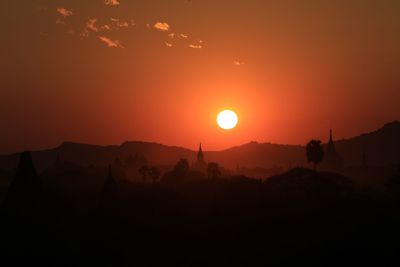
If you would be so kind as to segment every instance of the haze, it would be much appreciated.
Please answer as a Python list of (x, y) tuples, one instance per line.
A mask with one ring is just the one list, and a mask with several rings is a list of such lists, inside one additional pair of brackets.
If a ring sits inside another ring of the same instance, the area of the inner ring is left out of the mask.
[[(106, 144), (118, 144), (128, 140), (154, 141), (166, 144), (196, 148), (201, 140), (206, 150), (222, 149), (254, 140), (277, 143), (304, 144), (312, 137), (328, 140), (329, 128), (335, 128), (336, 139), (352, 136), (380, 127), (383, 123), (400, 118), (399, 102), (400, 98), (400, 2), (396, 1), (215, 1), (208, 0), (142, 1), (77, 1), (8, 1), (2, 4), (0, 20), (1, 37), (0, 90), (0, 153), (9, 153), (23, 150), (53, 147), (66, 140), (85, 143)], [(227, 108), (236, 110), (240, 121), (237, 128), (228, 132), (219, 128), (215, 121), (218, 112)]]

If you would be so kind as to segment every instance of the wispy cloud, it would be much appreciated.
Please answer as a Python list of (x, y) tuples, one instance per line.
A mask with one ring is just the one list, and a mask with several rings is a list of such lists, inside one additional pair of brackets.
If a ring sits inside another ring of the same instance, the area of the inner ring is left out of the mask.
[(109, 31), (114, 30), (118, 30), (123, 28), (127, 28), (131, 26), (134, 26), (134, 22), (132, 20), (130, 23), (127, 21), (123, 21), (119, 19), (115, 18), (111, 18), (110, 20), (111, 22), (110, 24), (106, 24), (99, 26), (97, 24), (97, 19), (95, 18), (90, 18), (86, 23), (86, 28), (94, 32), (98, 32), (106, 30)]
[(118, 0), (104, 0), (105, 5), (116, 6), (116, 5), (120, 5), (120, 1)]
[(110, 32), (111, 28), (109, 25), (106, 24), (100, 27), (102, 28), (100, 29), (105, 30), (109, 30)]
[[(110, 19), (113, 25), (118, 28), (126, 28), (130, 26), (130, 25), (127, 21), (123, 21), (117, 18), (112, 18)], [(131, 23), (132, 27), (134, 24), (134, 23), (132, 20)]]
[[(124, 47), (119, 40), (106, 37), (115, 31), (129, 30), (132, 27), (140, 27), (140, 21), (137, 25), (134, 20), (130, 18), (128, 19), (121, 19), (117, 17), (111, 16), (106, 19), (99, 19), (95, 17), (87, 18), (85, 22), (76, 28), (68, 28), (68, 17), (75, 15), (79, 17), (80, 14), (75, 14), (75, 10), (70, 10), (65, 7), (58, 7), (56, 9), (58, 16), (56, 23), (62, 25), (67, 29), (69, 34), (80, 36), (82, 38), (86, 38), (93, 35), (109, 47), (116, 48), (124, 48)], [(192, 49), (200, 49), (204, 48), (203, 41), (192, 37), (192, 34), (181, 33), (171, 30), (172, 28), (170, 24), (164, 21), (157, 21), (154, 23), (142, 25), (149, 29), (153, 29), (164, 32), (166, 38), (164, 41), (164, 45), (168, 47), (178, 47), (185, 46)], [(113, 6), (121, 5), (121, 0), (102, 0), (104, 5)], [(238, 61), (235, 65), (241, 65), (242, 63)]]
[(204, 46), (197, 44), (191, 44), (187, 47), (191, 48), (196, 49), (200, 49)]
[(99, 30), (97, 26), (96, 25), (97, 19), (93, 18), (91, 19), (89, 19), (86, 23), (86, 28), (87, 28), (95, 32), (98, 32)]
[(73, 14), (73, 12), (72, 11), (67, 9), (63, 7), (59, 7), (61, 8), (57, 8), (57, 12), (63, 16), (64, 18), (67, 17), (72, 16)]
[(109, 47), (112, 48), (124, 48), (120, 42), (119, 40), (111, 40), (110, 38), (103, 36), (101, 36), (97, 37)]
[(155, 28), (162, 31), (169, 31), (170, 27), (170, 25), (168, 23), (164, 22), (158, 22), (154, 24), (154, 28)]

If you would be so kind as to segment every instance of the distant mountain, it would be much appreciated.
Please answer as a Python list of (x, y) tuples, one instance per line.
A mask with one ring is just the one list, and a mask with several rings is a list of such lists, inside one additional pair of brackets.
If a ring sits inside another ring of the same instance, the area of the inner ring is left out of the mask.
[[(63, 142), (60, 146), (53, 149), (37, 151), (32, 152), (33, 159), (36, 167), (40, 170), (46, 169), (54, 163), (58, 157), (64, 161), (77, 163), (84, 166), (95, 165), (100, 165), (105, 166), (110, 164), (117, 158), (124, 162), (132, 155), (145, 156), (151, 164), (170, 165), (174, 164), (182, 157), (187, 158), (191, 160), (195, 158), (195, 152), (191, 150), (183, 148), (171, 146), (167, 146), (156, 143), (134, 141), (130, 142), (126, 142), (118, 146), (117, 145), (105, 146), (82, 144), (70, 142)], [(9, 169), (15, 167), (18, 161), (19, 153), (9, 155), (4, 155), (0, 156), (0, 169)]]
[(372, 165), (400, 164), (400, 121), (394, 121), (386, 124), (383, 127), (373, 132), (365, 134), (349, 139), (339, 140), (335, 142), (337, 151), (344, 157), (346, 165), (361, 165), (362, 161), (362, 155), (365, 151), (366, 159), (366, 163)]
[(250, 143), (220, 151), (206, 152), (205, 155), (207, 159), (218, 162), (224, 166), (231, 168), (242, 167), (257, 167), (259, 166), (268, 168), (280, 166), (282, 167), (293, 166), (302, 166), (306, 164), (305, 152), (304, 147), (293, 145), (285, 145), (266, 143), (249, 142)]
[[(132, 141), (120, 145), (104, 146), (81, 144), (69, 142), (65, 142), (53, 149), (32, 152), (34, 163), (39, 171), (51, 166), (58, 156), (63, 160), (77, 163), (83, 165), (108, 165), (118, 157), (124, 162), (129, 156), (137, 154), (145, 156), (150, 164), (173, 165), (181, 158), (186, 158), (191, 162), (195, 161), (197, 152), (186, 148), (164, 145), (156, 143)], [(268, 168), (276, 166), (285, 167), (306, 166), (305, 150), (303, 146), (250, 142), (250, 143), (220, 151), (208, 151), (204, 153), (207, 161), (215, 161), (226, 167), (233, 169), (237, 167), (263, 167)], [(353, 138), (335, 141), (336, 151), (344, 158), (346, 165), (361, 165), (363, 151), (365, 152), (367, 164), (375, 165), (396, 164), (400, 163), (400, 121), (394, 121), (373, 132), (364, 134)], [(0, 169), (8, 170), (17, 167), (19, 154), (0, 155)]]

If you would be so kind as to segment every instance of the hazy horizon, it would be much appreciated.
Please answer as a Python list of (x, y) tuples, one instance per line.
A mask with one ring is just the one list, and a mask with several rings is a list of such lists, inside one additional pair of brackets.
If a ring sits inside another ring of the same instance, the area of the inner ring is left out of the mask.
[[(106, 143), (102, 144), (96, 143), (87, 143), (78, 141), (70, 140), (64, 140), (60, 142), (60, 143), (50, 147), (45, 147), (34, 149), (25, 149), (18, 151), (13, 151), (5, 153), (0, 153), (0, 155), (4, 155), (18, 153), (25, 151), (37, 151), (57, 148), (58, 147), (65, 143), (72, 143), (85, 145), (100, 146), (120, 146), (128, 142), (136, 142), (151, 143), (158, 144), (170, 147), (176, 147), (186, 149), (193, 151), (198, 151), (199, 146), (200, 142), (204, 151), (214, 152), (223, 151), (234, 147), (238, 147), (246, 145), (253, 142), (260, 144), (286, 145), (291, 146), (301, 146), (305, 147), (306, 143), (300, 144), (280, 143), (276, 143), (265, 140), (264, 141), (254, 140), (249, 140), (248, 142), (237, 144), (227, 147), (219, 149), (209, 149), (205, 143), (201, 141), (197, 143), (190, 147), (182, 146), (184, 145), (174, 144), (162, 143), (155, 140), (126, 140), (119, 143)], [(386, 125), (391, 123), (395, 122), (399, 123), (399, 120), (393, 120), (382, 125), (374, 129), (367, 131), (359, 133), (353, 136), (343, 137), (338, 137), (334, 135), (334, 141), (346, 140), (357, 137), (361, 135), (370, 133), (380, 129)], [(326, 144), (329, 139), (329, 130), (328, 134), (321, 139), (322, 143)]]

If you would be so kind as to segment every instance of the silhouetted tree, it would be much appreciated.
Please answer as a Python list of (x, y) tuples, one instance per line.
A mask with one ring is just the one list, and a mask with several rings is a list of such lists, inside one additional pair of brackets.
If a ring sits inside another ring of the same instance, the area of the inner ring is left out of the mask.
[(160, 172), (158, 168), (154, 166), (150, 168), (149, 171), (149, 175), (152, 179), (154, 184), (160, 177)]
[(211, 179), (215, 179), (220, 177), (221, 176), (221, 172), (220, 169), (219, 164), (214, 162), (210, 162), (209, 164), (208, 162), (207, 170), (208, 178)]
[(175, 166), (173, 172), (174, 170), (174, 173), (180, 176), (186, 175), (186, 174), (189, 170), (189, 163), (187, 159), (183, 158), (178, 161), (178, 162)]
[(143, 177), (143, 181), (146, 181), (149, 170), (149, 167), (147, 165), (143, 165), (139, 168), (139, 172), (142, 177)]
[(170, 183), (181, 182), (187, 179), (184, 178), (188, 178), (189, 168), (189, 163), (187, 159), (183, 158), (177, 162), (177, 163), (172, 170), (165, 173), (162, 179), (162, 182)]
[(313, 139), (307, 144), (306, 149), (306, 154), (308, 162), (312, 162), (314, 165), (314, 170), (316, 170), (316, 167), (318, 163), (322, 161), (324, 155), (324, 151), (320, 140), (315, 140)]

